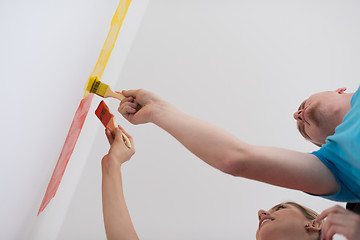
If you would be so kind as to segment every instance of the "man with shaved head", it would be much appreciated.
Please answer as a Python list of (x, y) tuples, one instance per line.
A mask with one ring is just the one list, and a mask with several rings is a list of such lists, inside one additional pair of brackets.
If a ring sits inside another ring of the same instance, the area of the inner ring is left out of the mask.
[(360, 202), (360, 89), (352, 93), (346, 93), (346, 88), (340, 88), (334, 91), (328, 91), (315, 94), (305, 100), (294, 114), (300, 134), (321, 148), (317, 151), (307, 153), (286, 149), (271, 147), (251, 145), (244, 142), (222, 129), (183, 113), (170, 104), (151, 92), (142, 89), (136, 90), (122, 91), (125, 98), (120, 104), (119, 111), (127, 120), (134, 124), (152, 122), (172, 135), (194, 154), (210, 165), (228, 174), (248, 178), (283, 187), (300, 190), (310, 194), (320, 196), (331, 200), (345, 202)]

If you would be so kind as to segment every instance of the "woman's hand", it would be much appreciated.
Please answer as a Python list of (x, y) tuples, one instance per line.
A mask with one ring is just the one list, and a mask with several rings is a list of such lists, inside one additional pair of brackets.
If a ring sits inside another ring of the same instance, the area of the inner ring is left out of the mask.
[[(106, 129), (106, 135), (110, 145), (111, 145), (110, 149), (107, 155), (105, 155), (102, 161), (103, 164), (110, 161), (114, 161), (121, 165), (123, 163), (129, 160), (135, 152), (133, 139), (124, 129), (119, 126), (117, 126), (114, 132), (110, 132), (110, 130)], [(128, 148), (125, 144), (124, 140), (122, 136), (123, 132), (129, 139), (131, 143), (132, 147)]]
[(321, 240), (332, 240), (335, 234), (340, 234), (344, 236), (349, 240), (360, 240), (360, 215), (352, 212), (338, 205), (325, 210), (315, 219), (318, 221), (320, 221), (326, 218), (325, 222), (323, 223)]
[[(102, 162), (102, 198), (104, 222), (106, 234), (108, 240), (116, 240), (120, 239), (125, 240), (137, 240), (139, 239), (133, 226), (125, 200), (123, 192), (121, 168), (122, 163), (128, 161), (135, 152), (134, 145), (132, 137), (128, 134), (119, 126), (112, 132), (106, 129), (106, 135), (111, 146), (108, 154), (103, 157)], [(128, 148), (123, 140), (122, 133), (124, 133), (130, 140), (132, 147)]]

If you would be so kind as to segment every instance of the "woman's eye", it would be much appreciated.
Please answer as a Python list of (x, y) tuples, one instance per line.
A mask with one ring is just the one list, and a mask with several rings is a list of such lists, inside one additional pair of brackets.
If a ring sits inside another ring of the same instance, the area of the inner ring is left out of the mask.
[(276, 210), (277, 211), (283, 209), (285, 209), (285, 207), (281, 205), (277, 207)]

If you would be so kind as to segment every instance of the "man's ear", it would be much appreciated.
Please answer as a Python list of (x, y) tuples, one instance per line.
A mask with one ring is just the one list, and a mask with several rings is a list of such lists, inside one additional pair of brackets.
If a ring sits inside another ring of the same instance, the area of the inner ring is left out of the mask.
[(338, 88), (336, 91), (337, 93), (342, 94), (348, 89), (345, 87), (343, 88)]
[(319, 232), (321, 230), (322, 226), (322, 222), (318, 222), (314, 220), (312, 221), (307, 224), (306, 225), (305, 227), (307, 231), (312, 232)]

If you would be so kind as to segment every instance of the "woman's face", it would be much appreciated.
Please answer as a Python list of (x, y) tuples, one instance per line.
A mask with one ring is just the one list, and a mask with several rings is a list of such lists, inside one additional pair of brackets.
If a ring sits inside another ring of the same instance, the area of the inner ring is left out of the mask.
[(296, 207), (290, 204), (279, 204), (272, 208), (268, 211), (261, 210), (258, 212), (259, 222), (259, 227), (256, 233), (256, 240), (287, 240), (306, 239), (307, 235), (307, 231), (305, 226), (309, 221), (300, 210)]

